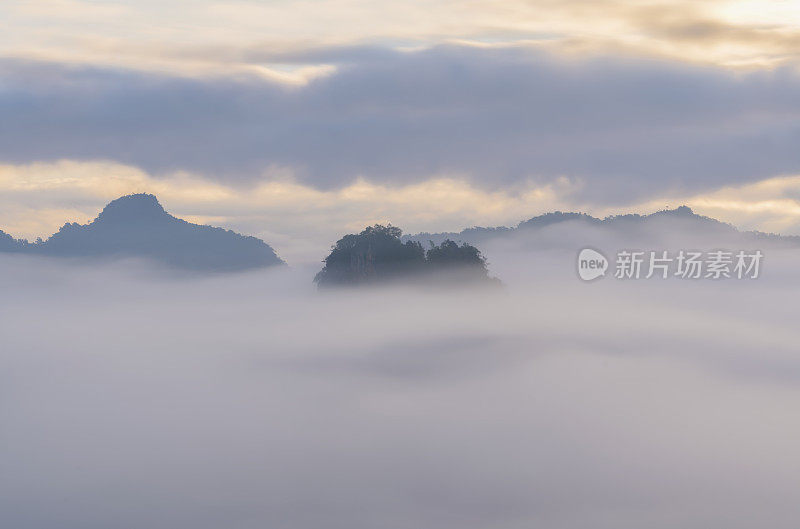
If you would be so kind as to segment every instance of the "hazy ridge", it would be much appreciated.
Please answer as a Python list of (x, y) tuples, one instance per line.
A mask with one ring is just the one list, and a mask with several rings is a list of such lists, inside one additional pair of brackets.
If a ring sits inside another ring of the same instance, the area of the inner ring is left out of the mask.
[(272, 248), (262, 240), (255, 237), (241, 235), (230, 230), (210, 226), (194, 224), (175, 217), (166, 212), (153, 194), (135, 194), (122, 197), (109, 203), (93, 221), (87, 224), (68, 223), (46, 240), (33, 243), (23, 240), (17, 240), (0, 231), (0, 251), (55, 257), (87, 258), (130, 257), (147, 259), (172, 267), (208, 271), (232, 271), (284, 264)]

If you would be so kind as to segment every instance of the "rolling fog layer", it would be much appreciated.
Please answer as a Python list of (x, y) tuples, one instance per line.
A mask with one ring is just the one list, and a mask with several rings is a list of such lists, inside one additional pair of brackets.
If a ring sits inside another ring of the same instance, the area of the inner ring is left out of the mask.
[(796, 528), (800, 513), (800, 332), (796, 325), (799, 258), (779, 249), (766, 255), (763, 278), (755, 281), (601, 281), (585, 285), (575, 277), (574, 252), (491, 254), (492, 268), (507, 284), (501, 291), (433, 292), (412, 287), (319, 294), (309, 283), (315, 269), (303, 268), (214, 277), (174, 277), (135, 263), (95, 266), (4, 257), (0, 262), (2, 346), (0, 351), (0, 526), (12, 528), (285, 529), (688, 528)]

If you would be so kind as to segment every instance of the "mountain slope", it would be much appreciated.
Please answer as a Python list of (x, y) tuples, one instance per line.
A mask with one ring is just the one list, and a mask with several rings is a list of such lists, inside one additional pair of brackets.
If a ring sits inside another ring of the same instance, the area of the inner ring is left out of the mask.
[(186, 269), (210, 271), (230, 271), (269, 266), (283, 263), (270, 246), (257, 238), (238, 234), (232, 231), (214, 227), (194, 224), (175, 217), (165, 211), (155, 196), (147, 194), (135, 194), (122, 197), (109, 203), (94, 221), (85, 225), (69, 222), (43, 243), (27, 245), (25, 249), (26, 253), (56, 257), (96, 258), (101, 257), (132, 257), (149, 259), (167, 265)]
[(617, 242), (632, 245), (683, 244), (690, 248), (692, 244), (712, 243), (723, 244), (756, 244), (766, 242), (789, 246), (800, 246), (800, 237), (769, 234), (758, 232), (743, 232), (728, 224), (694, 213), (687, 205), (671, 210), (663, 210), (648, 215), (630, 214), (608, 217), (601, 219), (586, 214), (557, 212), (544, 214), (519, 223), (516, 227), (470, 228), (457, 232), (427, 233), (405, 236), (404, 239), (426, 244), (430, 241), (437, 245), (447, 239), (481, 245), (489, 243), (508, 242), (534, 244), (541, 247), (568, 246), (598, 244), (611, 237)]
[(8, 234), (0, 230), (0, 252), (16, 252), (23, 251), (27, 245), (27, 241), (20, 241), (15, 239)]

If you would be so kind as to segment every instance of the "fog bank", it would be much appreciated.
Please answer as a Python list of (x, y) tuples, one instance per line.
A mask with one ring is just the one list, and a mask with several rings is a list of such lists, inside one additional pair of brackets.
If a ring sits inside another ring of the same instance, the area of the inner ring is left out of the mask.
[(553, 251), (536, 254), (494, 252), (491, 268), (507, 285), (499, 291), (432, 292), (410, 287), (318, 294), (310, 281), (315, 269), (303, 268), (219, 276), (176, 276), (135, 263), (93, 266), (4, 257), (0, 261), (0, 331), (0, 526), (17, 528), (285, 528), (289, 529), (470, 528), (794, 528), (799, 514), (800, 363), (796, 319), (797, 260), (789, 251), (769, 253), (763, 278), (753, 281), (578, 281), (571, 251)]

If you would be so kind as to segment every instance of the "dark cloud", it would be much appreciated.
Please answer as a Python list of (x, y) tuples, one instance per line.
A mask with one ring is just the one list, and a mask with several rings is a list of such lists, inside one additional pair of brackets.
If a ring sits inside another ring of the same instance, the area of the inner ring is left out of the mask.
[(585, 198), (611, 203), (669, 190), (701, 190), (800, 170), (798, 114), (800, 110), (800, 79), (788, 69), (748, 74), (644, 60), (599, 59), (571, 62), (523, 49), (485, 49), (447, 46), (411, 53), (361, 47), (311, 51), (287, 57), (303, 63), (312, 59), (339, 64), (338, 72), (302, 87), (288, 87), (246, 76), (198, 79), (113, 70), (6, 61), (2, 63), (0, 157), (13, 163), (62, 158), (111, 159), (157, 172), (181, 169), (196, 171), (231, 183), (257, 179), (269, 164), (293, 167), (302, 181), (323, 189), (344, 185), (360, 175), (380, 182), (403, 183), (424, 179), (435, 173), (463, 173), (484, 187), (506, 186), (530, 178), (546, 181), (562, 175), (586, 181)]

